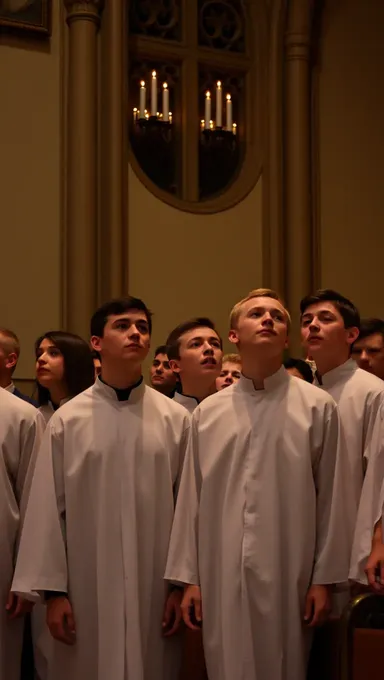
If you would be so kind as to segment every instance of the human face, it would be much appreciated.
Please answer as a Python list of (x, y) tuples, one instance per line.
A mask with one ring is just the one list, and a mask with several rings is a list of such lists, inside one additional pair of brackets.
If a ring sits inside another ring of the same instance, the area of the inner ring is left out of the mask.
[(239, 350), (243, 353), (249, 350), (257, 350), (261, 351), (265, 354), (272, 355), (282, 354), (287, 345), (288, 327), (288, 319), (287, 314), (282, 304), (277, 300), (266, 297), (258, 297), (246, 301), (241, 307), (236, 329), (232, 329), (229, 334), (230, 341), (237, 345)]
[(153, 387), (158, 388), (174, 387), (176, 381), (176, 377), (171, 368), (170, 363), (166, 354), (158, 353), (154, 359), (150, 371), (150, 379)]
[(180, 338), (179, 354), (180, 358), (177, 360), (171, 360), (171, 366), (173, 371), (179, 373), (181, 380), (185, 379), (211, 377), (214, 381), (220, 372), (223, 353), (221, 347), (221, 342), (217, 333), (210, 328), (200, 327), (187, 332)]
[(109, 361), (115, 364), (117, 362), (127, 362), (138, 365), (142, 363), (148, 353), (150, 345), (150, 337), (148, 319), (143, 311), (132, 309), (122, 314), (109, 316), (105, 325), (102, 337), (94, 336), (91, 339), (93, 349), (100, 353), (103, 367)]
[(352, 358), (358, 363), (359, 367), (371, 373), (384, 380), (384, 339), (381, 333), (375, 333), (362, 339), (357, 339), (353, 345), (352, 354)]
[(216, 387), (217, 391), (229, 386), (239, 380), (241, 376), (241, 365), (237, 363), (229, 362), (229, 361), (223, 363), (221, 372), (219, 376), (216, 380)]
[(322, 301), (309, 306), (305, 311), (301, 319), (301, 335), (303, 344), (308, 353), (316, 362), (316, 358), (345, 352), (358, 336), (358, 328), (345, 328), (344, 321), (340, 313), (332, 302)]
[(45, 337), (41, 342), (36, 353), (36, 377), (39, 384), (44, 387), (50, 390), (55, 386), (61, 385), (64, 380), (64, 358), (60, 350), (56, 347), (52, 341)]

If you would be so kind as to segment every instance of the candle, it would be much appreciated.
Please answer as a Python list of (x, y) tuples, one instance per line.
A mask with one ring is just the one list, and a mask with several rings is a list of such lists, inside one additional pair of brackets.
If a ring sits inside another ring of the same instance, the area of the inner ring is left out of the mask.
[(156, 71), (152, 72), (151, 94), (151, 114), (152, 116), (156, 116), (157, 110), (157, 82)]
[(226, 98), (226, 127), (227, 131), (231, 131), (232, 129), (232, 106), (231, 95), (227, 93)]
[(134, 122), (136, 122), (138, 117), (138, 109), (135, 107), (133, 110), (133, 118)]
[(205, 97), (206, 95), (205, 104), (205, 128), (209, 130), (209, 125), (211, 118), (211, 93), (207, 90)]
[(222, 126), (222, 85), (221, 81), (217, 81), (216, 100), (216, 127), (221, 128)]
[(232, 131), (235, 136), (237, 133), (237, 125), (238, 124), (234, 123), (232, 125)]
[(163, 100), (162, 104), (163, 112), (163, 120), (168, 122), (169, 118), (169, 91), (167, 83), (165, 83), (167, 82), (163, 83)]
[(140, 86), (140, 96), (139, 117), (144, 119), (145, 115), (146, 93), (145, 81), (141, 81)]
[(173, 117), (173, 115), (171, 111), (169, 113), (169, 123), (172, 123)]
[(204, 130), (205, 128), (205, 121), (203, 118), (201, 121), (201, 129)]
[(213, 120), (210, 120), (209, 123), (209, 129), (213, 130), (214, 127)]

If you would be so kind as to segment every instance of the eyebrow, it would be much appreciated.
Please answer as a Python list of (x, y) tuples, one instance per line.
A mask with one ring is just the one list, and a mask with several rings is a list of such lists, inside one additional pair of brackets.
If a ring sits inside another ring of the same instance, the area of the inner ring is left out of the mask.
[(261, 305), (257, 305), (248, 310), (248, 314), (253, 312), (256, 311), (262, 311), (277, 312), (284, 316), (286, 316), (286, 314), (284, 310), (279, 308), (279, 307), (266, 308), (265, 306)]
[(195, 336), (191, 338), (188, 342), (188, 344), (197, 340), (202, 341), (206, 340), (211, 341), (215, 341), (220, 343), (220, 339), (215, 335), (216, 336), (211, 336), (208, 338), (206, 338), (202, 336)]
[(133, 323), (137, 324), (138, 323), (144, 323), (148, 325), (148, 320), (145, 318), (131, 319), (133, 318), (129, 317), (124, 316), (113, 320), (113, 325), (118, 324), (116, 323), (126, 322), (131, 324)]

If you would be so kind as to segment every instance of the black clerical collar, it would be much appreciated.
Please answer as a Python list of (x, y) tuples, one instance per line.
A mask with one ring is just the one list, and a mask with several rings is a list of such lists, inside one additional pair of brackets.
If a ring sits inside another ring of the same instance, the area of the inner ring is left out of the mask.
[(106, 385), (115, 391), (117, 398), (119, 402), (124, 401), (128, 401), (132, 391), (141, 385), (143, 381), (143, 376), (141, 376), (139, 380), (133, 385), (126, 388), (117, 388), (113, 386), (109, 385), (103, 380), (101, 376), (99, 376), (99, 380)]

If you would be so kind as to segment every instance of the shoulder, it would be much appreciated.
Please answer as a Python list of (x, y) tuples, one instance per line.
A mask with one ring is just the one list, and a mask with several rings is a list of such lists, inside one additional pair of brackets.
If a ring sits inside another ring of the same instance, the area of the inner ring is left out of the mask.
[(314, 409), (327, 415), (337, 410), (337, 405), (334, 399), (327, 391), (322, 389), (318, 386), (310, 383), (294, 376), (290, 376), (288, 400), (294, 403), (294, 408), (300, 408), (300, 406), (304, 406), (312, 410)]
[(218, 416), (223, 416), (227, 410), (233, 412), (233, 402), (240, 396), (241, 392), (237, 390), (235, 385), (232, 385), (215, 393), (204, 399), (195, 410), (192, 417), (195, 421), (203, 417)]
[(185, 407), (178, 403), (173, 399), (164, 395), (146, 384), (144, 392), (144, 400), (162, 415), (173, 418), (177, 420), (189, 422), (190, 416)]
[(10, 426), (15, 425), (23, 426), (26, 425), (33, 425), (36, 420), (38, 412), (36, 408), (27, 402), (1, 388), (0, 389), (0, 408), (2, 424), (7, 422)]
[(91, 387), (68, 401), (55, 411), (49, 421), (49, 425), (52, 429), (56, 429), (60, 427), (60, 425), (64, 427), (68, 424), (77, 421), (83, 420), (91, 413), (93, 398), (93, 385)]
[(376, 394), (380, 395), (384, 395), (384, 381), (372, 374), (360, 368), (356, 368), (356, 370), (352, 378), (354, 387), (354, 389), (359, 389), (363, 390), (372, 395)]
[(37, 402), (28, 396), (24, 394), (17, 388), (15, 388), (13, 395), (16, 396), (20, 399), (28, 403), (37, 408), (38, 406)]

